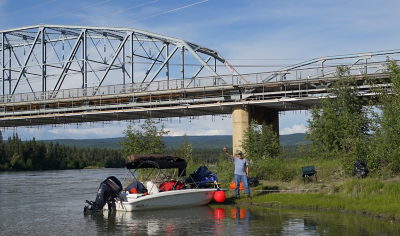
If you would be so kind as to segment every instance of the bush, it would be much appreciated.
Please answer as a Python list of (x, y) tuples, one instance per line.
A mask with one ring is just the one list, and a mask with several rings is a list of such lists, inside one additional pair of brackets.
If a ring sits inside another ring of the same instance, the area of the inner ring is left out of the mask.
[(223, 158), (221, 153), (220, 160), (215, 165), (211, 166), (210, 170), (214, 173), (217, 173), (217, 175), (220, 181), (223, 185), (220, 187), (227, 188), (230, 182), (231, 183), (234, 179), (234, 164), (230, 158)]
[(250, 176), (254, 177), (258, 179), (270, 180), (285, 181), (289, 181), (295, 178), (295, 176), (298, 176), (299, 172), (293, 165), (290, 165), (281, 158), (277, 158), (275, 159), (271, 159), (251, 161), (250, 164)]

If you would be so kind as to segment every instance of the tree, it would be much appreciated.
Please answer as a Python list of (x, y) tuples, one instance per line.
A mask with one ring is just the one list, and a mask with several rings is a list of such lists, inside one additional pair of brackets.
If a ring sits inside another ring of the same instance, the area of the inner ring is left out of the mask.
[(251, 123), (245, 132), (244, 137), (242, 141), (242, 147), (244, 150), (244, 155), (247, 159), (252, 160), (271, 158), (275, 158), (275, 157), (279, 156), (281, 148), (280, 148), (278, 136), (273, 130), (272, 125), (265, 125), (267, 124), (258, 125), (255, 120), (252, 120)]
[(127, 129), (124, 132), (125, 136), (119, 144), (123, 147), (123, 153), (127, 156), (134, 154), (160, 154), (164, 151), (165, 146), (164, 142), (162, 138), (170, 132), (164, 130), (164, 126), (162, 123), (160, 129), (156, 127), (161, 123), (150, 118), (146, 119), (144, 124), (140, 125), (140, 129), (136, 129), (135, 125), (132, 121), (127, 125)]
[(311, 119), (308, 120), (308, 130), (306, 133), (306, 138), (312, 141), (310, 152), (318, 157), (327, 158), (344, 157), (346, 167), (349, 168), (349, 163), (356, 159), (365, 159), (367, 152), (367, 145), (369, 134), (368, 135), (370, 124), (368, 114), (368, 107), (364, 106), (365, 101), (360, 96), (355, 78), (350, 73), (349, 67), (337, 67), (337, 76), (338, 80), (332, 83), (332, 85), (328, 90), (328, 94), (321, 101), (321, 107), (313, 107), (311, 110)]
[(6, 164), (7, 162), (8, 164), (8, 160), (6, 156), (5, 155), (5, 144), (3, 140), (2, 132), (0, 130), (0, 172), (1, 170), (5, 170), (7, 169)]
[(378, 110), (373, 113), (374, 121), (373, 134), (373, 141), (371, 147), (370, 156), (369, 158), (373, 168), (384, 168), (388, 167), (394, 173), (400, 173), (400, 161), (398, 157), (400, 156), (400, 69), (396, 61), (392, 61), (388, 60), (387, 65), (387, 73), (390, 77), (391, 87), (385, 87), (381, 85), (387, 82), (380, 82), (381, 86), (375, 86), (376, 90), (374, 92), (379, 96), (375, 105)]
[(192, 148), (193, 144), (191, 143), (189, 143), (186, 133), (183, 135), (183, 139), (177, 151), (177, 155), (181, 158), (185, 159), (188, 163), (193, 162), (193, 152)]
[(175, 154), (181, 158), (185, 159), (188, 165), (187, 164), (187, 169), (186, 167), (188, 173), (192, 173), (193, 172), (201, 165), (199, 160), (198, 159), (193, 157), (193, 145), (191, 142), (190, 144), (186, 134), (186, 132), (183, 136), (183, 138), (177, 150), (174, 150), (174, 154)]

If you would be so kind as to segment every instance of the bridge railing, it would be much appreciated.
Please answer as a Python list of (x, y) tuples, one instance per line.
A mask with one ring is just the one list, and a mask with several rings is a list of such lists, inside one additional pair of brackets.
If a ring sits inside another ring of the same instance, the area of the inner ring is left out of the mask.
[[(301, 82), (305, 82), (309, 79), (330, 77), (334, 77), (336, 73), (336, 65), (322, 67), (321, 66), (306, 68), (298, 68), (285, 71), (266, 72), (249, 74), (235, 75), (223, 75), (219, 77), (205, 77), (181, 79), (163, 80), (155, 81), (148, 83), (142, 83), (107, 85), (99, 87), (75, 88), (56, 91), (34, 92), (0, 96), (0, 103), (35, 101), (42, 101), (58, 99), (65, 99), (70, 98), (106, 95), (123, 95), (132, 94), (133, 97), (136, 92), (149, 92), (170, 90), (176, 92), (175, 90), (181, 90), (199, 87), (205, 87), (225, 85), (243, 85), (249, 83), (262, 83), (266, 84), (281, 81), (289, 81), (296, 80)], [(386, 61), (377, 62), (371, 62), (363, 64), (359, 64), (347, 65), (350, 69), (352, 75), (384, 73), (386, 66)]]
[[(204, 87), (223, 85), (227, 84), (231, 85), (244, 84), (240, 75), (230, 75), (229, 76), (215, 77), (209, 77), (189, 79), (181, 80), (183, 79), (166, 80), (154, 81), (150, 83), (137, 83), (129, 84), (107, 85), (99, 87), (76, 88), (64, 89), (57, 91), (34, 92), (24, 93), (20, 93), (12, 95), (8, 95), (0, 96), (0, 102), (3, 103), (13, 102), (40, 101), (46, 102), (46, 100), (64, 99), (80, 97), (107, 95), (115, 95), (122, 94), (120, 95), (132, 94), (133, 97), (136, 92), (149, 92), (170, 90), (176, 92), (175, 90), (179, 90), (187, 88)], [(261, 83), (261, 79), (257, 80)], [(256, 76), (261, 78), (259, 75)]]

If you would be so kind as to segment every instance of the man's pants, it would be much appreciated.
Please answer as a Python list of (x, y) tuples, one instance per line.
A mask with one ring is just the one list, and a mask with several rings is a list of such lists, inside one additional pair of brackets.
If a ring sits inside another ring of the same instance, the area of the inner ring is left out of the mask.
[(236, 190), (236, 196), (238, 197), (240, 194), (239, 189), (240, 185), (240, 181), (242, 181), (244, 189), (245, 188), (246, 195), (250, 195), (250, 190), (248, 184), (248, 180), (246, 175), (242, 175), (234, 174), (234, 178), (236, 186), (235, 192)]

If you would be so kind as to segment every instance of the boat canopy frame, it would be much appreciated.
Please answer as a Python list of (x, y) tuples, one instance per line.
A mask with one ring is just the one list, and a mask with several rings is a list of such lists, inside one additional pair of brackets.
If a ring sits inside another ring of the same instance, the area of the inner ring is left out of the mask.
[(137, 177), (139, 175), (135, 175), (136, 172), (141, 169), (152, 169), (145, 178), (143, 182), (148, 180), (152, 173), (156, 170), (159, 172), (156, 174), (154, 182), (160, 177), (161, 170), (178, 169), (178, 179), (180, 179), (184, 176), (186, 176), (186, 172), (187, 162), (183, 159), (173, 155), (168, 155), (150, 154), (148, 155), (132, 155), (128, 157), (131, 161), (126, 164), (126, 169), (127, 167), (128, 171), (123, 180), (122, 183), (124, 183), (128, 174), (130, 172), (135, 180), (141, 182)]
[(126, 168), (129, 169), (142, 169), (147, 168), (168, 169), (177, 169), (175, 168), (182, 169), (186, 169), (187, 165), (187, 162), (183, 159), (179, 158), (174, 161), (167, 160), (165, 159), (145, 160), (140, 160), (136, 162), (130, 162), (126, 164)]

